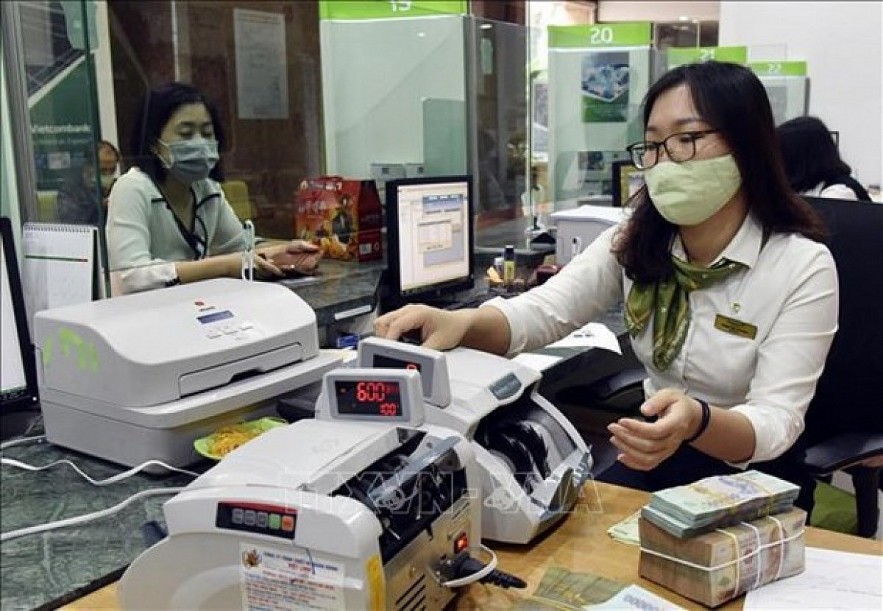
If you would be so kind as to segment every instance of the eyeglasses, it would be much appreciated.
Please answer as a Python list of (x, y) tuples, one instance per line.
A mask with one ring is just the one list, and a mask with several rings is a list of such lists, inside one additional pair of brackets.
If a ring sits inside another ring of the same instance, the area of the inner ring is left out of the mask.
[(649, 169), (656, 165), (659, 159), (659, 151), (660, 147), (664, 148), (669, 160), (679, 163), (693, 159), (696, 153), (696, 140), (720, 130), (713, 130), (692, 131), (673, 134), (661, 141), (645, 141), (632, 144), (626, 147), (636, 168), (643, 170)]

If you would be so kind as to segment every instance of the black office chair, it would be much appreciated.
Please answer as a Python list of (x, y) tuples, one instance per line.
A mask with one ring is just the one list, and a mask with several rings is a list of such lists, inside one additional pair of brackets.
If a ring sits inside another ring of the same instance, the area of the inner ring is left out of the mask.
[(633, 352), (630, 340), (627, 335), (622, 335), (619, 339), (621, 355), (607, 354), (603, 364), (607, 369), (602, 369), (602, 363), (596, 363), (594, 369), (595, 379), (588, 382), (566, 384), (561, 388), (557, 389), (553, 396), (553, 401), (556, 405), (575, 406), (581, 409), (599, 410), (610, 413), (613, 420), (625, 416), (633, 416), (638, 414), (638, 409), (644, 400), (643, 381), (647, 376), (646, 371)]
[(570, 374), (554, 382), (544, 381), (538, 390), (560, 410), (587, 442), (591, 444), (594, 464), (594, 473), (601, 473), (615, 461), (618, 451), (609, 441), (607, 425), (625, 416), (636, 417), (644, 400), (643, 383), (646, 373), (641, 363), (634, 354), (628, 334), (618, 337), (621, 354), (605, 350), (592, 350), (587, 361)]
[(881, 468), (861, 465), (862, 461), (883, 455), (883, 301), (883, 204), (819, 198), (805, 198), (823, 216), (830, 233), (829, 247), (837, 264), (840, 291), (839, 326), (821, 378), (807, 414), (805, 438), (808, 445), (804, 465), (816, 477), (827, 476), (838, 470), (845, 470), (851, 475), (855, 492), (859, 536), (873, 537), (876, 531), (879, 513), (877, 497)]

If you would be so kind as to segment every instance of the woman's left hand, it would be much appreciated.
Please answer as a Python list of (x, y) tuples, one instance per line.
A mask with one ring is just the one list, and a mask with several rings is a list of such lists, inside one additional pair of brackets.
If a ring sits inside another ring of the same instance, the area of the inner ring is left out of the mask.
[(677, 389), (667, 388), (659, 391), (641, 405), (640, 411), (646, 417), (658, 416), (655, 422), (642, 421), (632, 418), (623, 418), (607, 426), (612, 435), (610, 442), (621, 452), (616, 458), (628, 467), (643, 471), (650, 470), (675, 453), (694, 428), (701, 409), (698, 402)]
[(283, 244), (277, 244), (257, 249), (257, 253), (267, 259), (271, 259), (278, 254), (285, 253), (315, 252), (319, 250), (318, 246), (305, 240), (295, 239)]
[(315, 252), (319, 250), (319, 246), (308, 241), (298, 239), (290, 241), (286, 246), (285, 251), (290, 253), (309, 252)]

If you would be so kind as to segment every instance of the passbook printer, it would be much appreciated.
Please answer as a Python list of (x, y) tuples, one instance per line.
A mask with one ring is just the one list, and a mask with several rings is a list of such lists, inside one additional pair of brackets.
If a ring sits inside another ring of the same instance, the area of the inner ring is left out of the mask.
[(275, 397), (321, 379), (322, 374), (339, 364), (339, 358), (319, 353), (316, 317), (312, 309), (289, 288), (269, 283), (255, 283), (232, 279), (215, 279), (43, 311), (35, 314), (34, 327), (39, 393), (48, 441), (131, 467), (155, 459), (182, 468), (202, 458), (193, 450), (193, 441), (225, 425), (274, 413)]
[(371, 337), (359, 344), (359, 366), (412, 369), (421, 372), (427, 422), (454, 430), (470, 441), (479, 463), (482, 494), (482, 534), (486, 539), (514, 543), (527, 543), (564, 517), (576, 504), (581, 488), (590, 476), (592, 461), (589, 449), (579, 434), (559, 410), (536, 391), (542, 375), (536, 371), (507, 359), (481, 351), (463, 348), (442, 352), (404, 343)]
[(425, 424), (419, 374), (410, 370), (338, 368), (325, 375), (315, 417), (269, 431), (234, 450), (163, 506), (169, 535), (137, 557), (120, 580), (119, 599), (124, 609), (441, 609), (454, 597), (453, 587), (476, 581), (524, 587), (524, 583), (487, 565), (466, 575), (462, 572), (480, 539), (479, 509), (471, 490), (477, 485), (477, 468), (470, 444), (453, 431)]

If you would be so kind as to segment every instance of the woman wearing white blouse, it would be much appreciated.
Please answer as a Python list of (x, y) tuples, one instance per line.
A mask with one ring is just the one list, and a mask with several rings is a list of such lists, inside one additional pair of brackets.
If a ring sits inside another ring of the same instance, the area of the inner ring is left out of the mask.
[[(148, 93), (139, 122), (134, 132), (133, 149), (140, 167), (133, 167), (116, 181), (110, 194), (106, 230), (109, 261), (115, 294), (134, 292), (218, 277), (239, 277), (242, 272), (242, 252), (247, 246), (243, 226), (228, 203), (220, 187), (219, 151), (224, 143), (218, 111), (197, 88), (185, 83), (169, 83)], [(263, 248), (254, 259), (255, 273), (260, 277), (281, 277), (284, 273), (272, 263), (273, 257), (285, 252), (316, 252), (318, 247), (296, 239), (290, 243)]]
[(802, 116), (784, 122), (777, 128), (787, 177), (793, 189), (802, 195), (814, 197), (832, 198), (848, 200), (872, 201), (865, 187), (853, 177), (851, 168), (841, 157), (836, 144), (829, 129), (818, 117)]
[(837, 326), (838, 290), (834, 258), (821, 242), (825, 229), (811, 209), (791, 191), (785, 179), (770, 106), (763, 86), (750, 70), (734, 64), (709, 62), (678, 67), (651, 86), (644, 103), (645, 139), (628, 147), (636, 166), (644, 170), (646, 185), (630, 202), (634, 209), (627, 222), (609, 229), (547, 283), (515, 298), (492, 300), (473, 310), (444, 311), (413, 304), (376, 319), (376, 334), (392, 339), (419, 328), (424, 346), (445, 349), (461, 344), (500, 354), (512, 354), (547, 344), (598, 317), (621, 300), (635, 353), (648, 370), (642, 414), (654, 422), (624, 417), (609, 426), (612, 444), (619, 450), (618, 462), (595, 478), (651, 491), (752, 465), (802, 485), (800, 505), (811, 509), (813, 481), (781, 456), (795, 444)]

